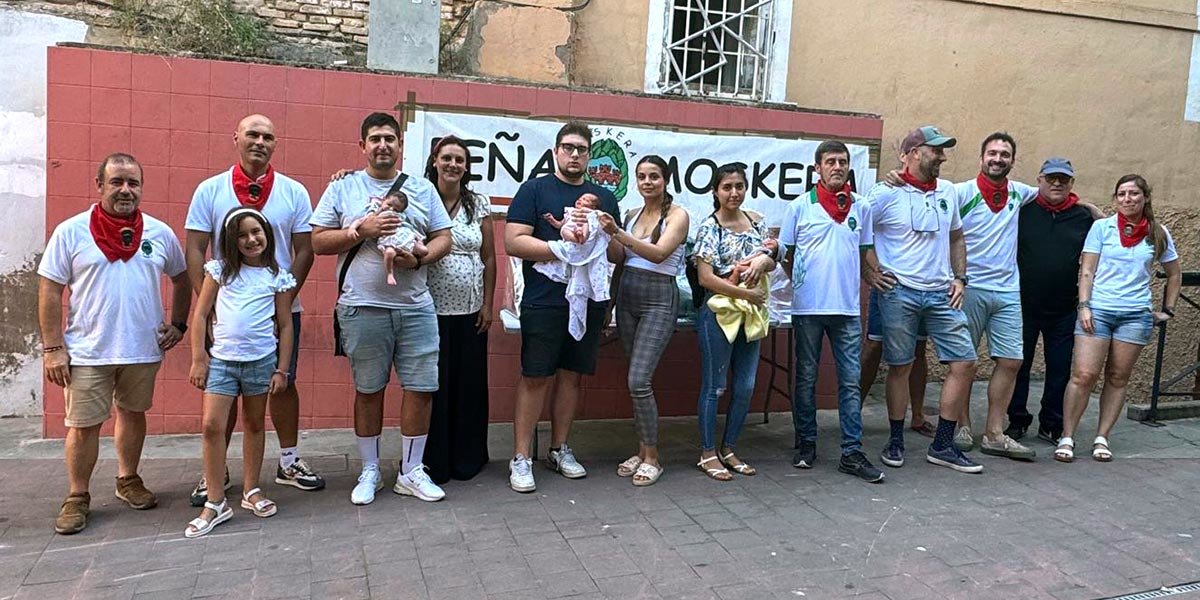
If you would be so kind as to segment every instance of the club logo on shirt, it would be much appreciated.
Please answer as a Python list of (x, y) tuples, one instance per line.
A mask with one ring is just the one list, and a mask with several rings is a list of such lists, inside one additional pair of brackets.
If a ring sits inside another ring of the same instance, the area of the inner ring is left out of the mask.
[(847, 220), (847, 225), (851, 231), (855, 231), (857, 226), (857, 222), (855, 217), (851, 216)]
[(940, 208), (943, 212), (944, 213), (948, 212), (948, 206), (946, 201), (944, 198), (939, 200), (939, 206)]
[(153, 248), (151, 243), (147, 240), (143, 240), (140, 247), (142, 254), (147, 257), (151, 256), (153, 252)]

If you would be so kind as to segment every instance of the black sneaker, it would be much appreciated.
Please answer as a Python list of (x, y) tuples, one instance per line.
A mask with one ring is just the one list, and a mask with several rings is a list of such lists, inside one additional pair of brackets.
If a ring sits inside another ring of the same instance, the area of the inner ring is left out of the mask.
[(816, 453), (816, 446), (815, 442), (809, 441), (801, 441), (799, 446), (794, 455), (792, 463), (794, 467), (806, 469), (812, 468), (815, 463)]
[[(191, 507), (203, 507), (207, 499), (207, 484), (203, 475), (199, 482), (191, 493), (190, 500)], [(226, 469), (223, 489), (227, 492), (232, 486), (229, 475), (228, 469)]]
[(839, 465), (838, 470), (843, 473), (854, 475), (870, 483), (881, 483), (884, 479), (884, 474), (870, 463), (865, 454), (860, 451), (856, 451), (842, 456)]
[(1021, 440), (1027, 433), (1028, 426), (1019, 426), (1011, 423), (1004, 431), (1004, 434), (1015, 440)]
[(1037, 436), (1040, 439), (1054, 445), (1058, 445), (1058, 441), (1062, 436), (1062, 432), (1061, 428), (1047, 428), (1039, 425)]
[(276, 484), (292, 486), (304, 491), (313, 491), (322, 489), (326, 486), (323, 478), (314, 472), (303, 459), (298, 458), (291, 467), (285, 469), (277, 465), (277, 474), (275, 480)]
[(940, 466), (944, 466), (963, 473), (979, 473), (983, 471), (983, 466), (971, 460), (954, 444), (951, 444), (946, 447), (939, 450), (930, 445), (926, 456), (927, 462)]
[(886, 466), (897, 468), (904, 466), (904, 445), (900, 442), (890, 441), (881, 453), (880, 459)]

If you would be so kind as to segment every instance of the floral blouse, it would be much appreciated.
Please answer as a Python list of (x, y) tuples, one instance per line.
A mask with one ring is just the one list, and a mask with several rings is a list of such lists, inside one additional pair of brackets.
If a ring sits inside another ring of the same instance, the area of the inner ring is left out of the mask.
[(711, 216), (704, 219), (698, 231), (694, 247), (694, 260), (698, 262), (702, 261), (711, 264), (714, 274), (722, 277), (731, 272), (736, 264), (762, 247), (766, 234), (760, 219), (756, 220), (757, 215), (747, 213), (752, 226), (745, 232), (735, 233), (717, 223), (715, 217)]
[(428, 285), (438, 315), (459, 315), (476, 313), (481, 309), (484, 300), (483, 263), (479, 252), (483, 242), (482, 219), (492, 213), (487, 196), (476, 194), (474, 198), (476, 203), (474, 221), (468, 222), (465, 208), (460, 208), (452, 219), (450, 253), (439, 261), (429, 266)]

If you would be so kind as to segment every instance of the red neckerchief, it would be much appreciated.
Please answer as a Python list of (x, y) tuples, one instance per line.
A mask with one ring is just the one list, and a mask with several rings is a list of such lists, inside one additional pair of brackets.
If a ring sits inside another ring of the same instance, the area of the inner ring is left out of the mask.
[[(825, 210), (831, 218), (839, 224), (843, 223), (850, 212), (853, 202), (850, 185), (847, 182), (839, 191), (835, 192), (827, 189), (823, 184), (819, 182), (816, 187), (816, 195), (819, 203)], [(838, 204), (838, 195), (842, 195), (842, 203)]]
[(1051, 213), (1057, 213), (1062, 212), (1072, 207), (1079, 201), (1079, 197), (1074, 193), (1069, 193), (1067, 198), (1057, 205), (1051, 204), (1040, 192), (1035, 200), (1039, 206)]
[(1149, 221), (1143, 216), (1139, 223), (1134, 224), (1127, 220), (1123, 214), (1118, 213), (1117, 218), (1118, 232), (1120, 237), (1120, 241), (1123, 247), (1130, 248), (1142, 241), (1148, 235), (1149, 227)]
[[(251, 180), (239, 163), (232, 169), (233, 186), (235, 194), (240, 204), (245, 207), (249, 207), (261, 211), (268, 199), (272, 188), (275, 174), (273, 169), (269, 164), (265, 173), (255, 180)], [(252, 186), (258, 186), (257, 195), (253, 194)]]
[(983, 199), (989, 208), (994, 213), (998, 213), (1005, 208), (1008, 200), (1008, 181), (1006, 176), (1000, 183), (994, 183), (982, 173), (977, 175), (976, 184)]
[(139, 247), (143, 233), (143, 223), (142, 214), (139, 209), (135, 209), (132, 215), (126, 218), (111, 215), (104, 211), (99, 204), (93, 205), (90, 219), (90, 231), (95, 242), (108, 261), (113, 262), (117, 260), (126, 261), (133, 257)]
[(900, 173), (901, 179), (906, 183), (923, 192), (927, 192), (934, 191), (937, 186), (937, 182), (936, 178), (928, 182), (921, 182), (914, 177), (906, 170), (905, 170)]

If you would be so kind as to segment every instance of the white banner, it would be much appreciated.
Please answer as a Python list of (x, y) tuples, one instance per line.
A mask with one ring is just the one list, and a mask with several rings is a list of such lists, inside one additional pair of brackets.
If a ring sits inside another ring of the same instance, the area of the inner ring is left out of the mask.
[[(743, 207), (763, 214), (769, 226), (779, 226), (786, 204), (807, 192), (818, 179), (812, 163), (819, 141), (724, 134), (679, 133), (648, 128), (591, 124), (593, 133), (592, 150), (588, 170), (589, 179), (615, 193), (623, 211), (643, 204), (632, 171), (643, 155), (657, 154), (669, 163), (669, 190), (676, 202), (688, 209), (694, 226), (712, 211), (711, 179), (717, 166), (737, 162), (746, 166), (748, 199)], [(433, 142), (450, 133), (466, 141), (471, 153), (471, 189), (495, 198), (512, 198), (523, 181), (554, 172), (553, 150), (555, 135), (563, 123), (501, 116), (426, 111), (419, 109), (405, 131), (404, 172), (422, 174)], [(865, 193), (874, 183), (875, 173), (868, 165), (868, 147), (848, 143), (854, 188)]]

